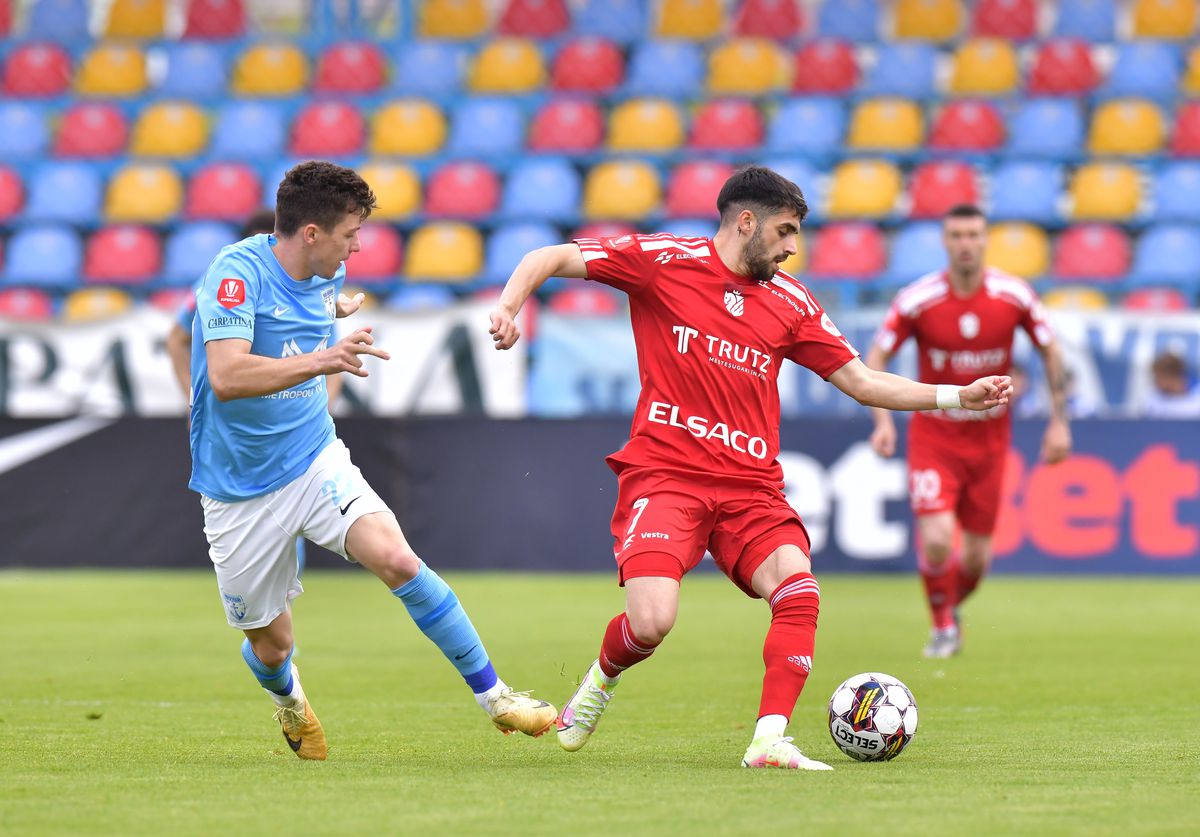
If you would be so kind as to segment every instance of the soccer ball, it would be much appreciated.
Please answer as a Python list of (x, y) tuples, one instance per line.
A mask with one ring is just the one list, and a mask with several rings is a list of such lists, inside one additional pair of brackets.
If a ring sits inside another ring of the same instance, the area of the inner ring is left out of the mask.
[(837, 687), (829, 702), (829, 731), (837, 746), (848, 756), (859, 761), (888, 761), (899, 755), (913, 738), (917, 728), (917, 705), (910, 690), (901, 681), (887, 674), (867, 672), (853, 676)]

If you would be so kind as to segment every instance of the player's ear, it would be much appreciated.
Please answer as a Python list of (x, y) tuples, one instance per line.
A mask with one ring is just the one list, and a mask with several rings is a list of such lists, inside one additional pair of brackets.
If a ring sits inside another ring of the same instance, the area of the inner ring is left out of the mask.
[(317, 237), (319, 230), (318, 225), (311, 223), (306, 225), (302, 229), (303, 241), (307, 244), (311, 245), (316, 243)]
[(753, 211), (749, 209), (744, 209), (739, 213), (738, 220), (738, 228), (739, 232), (748, 236), (754, 233), (757, 223), (757, 219)]

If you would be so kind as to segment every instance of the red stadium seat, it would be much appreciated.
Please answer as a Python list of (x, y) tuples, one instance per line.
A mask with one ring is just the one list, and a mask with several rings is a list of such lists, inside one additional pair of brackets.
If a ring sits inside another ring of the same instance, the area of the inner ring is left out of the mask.
[(83, 273), (86, 282), (103, 283), (137, 284), (153, 280), (159, 271), (161, 263), (161, 248), (158, 236), (150, 228), (138, 226), (117, 226), (103, 229), (94, 234), (88, 242), (86, 248)]
[(245, 15), (243, 0), (188, 0), (186, 23), (183, 37), (215, 39), (232, 38), (240, 36), (245, 32)]
[(1176, 120), (1173, 128), (1170, 148), (1172, 155), (1193, 157), (1200, 156), (1200, 102), (1188, 102), (1180, 105), (1176, 111)]
[(1132, 311), (1156, 313), (1167, 313), (1188, 311), (1191, 307), (1186, 296), (1177, 288), (1161, 288), (1149, 287), (1133, 290), (1123, 299), (1123, 308)]
[(790, 40), (801, 34), (804, 27), (804, 19), (803, 12), (797, 0), (743, 0), (735, 16), (733, 26), (734, 32), (737, 36), (770, 38), (778, 40)]
[(884, 241), (879, 230), (873, 225), (855, 222), (830, 224), (820, 229), (815, 236), (808, 272), (813, 276), (847, 278), (870, 278), (883, 271), (886, 261)]
[(631, 225), (620, 222), (610, 221), (601, 221), (583, 225), (569, 236), (570, 240), (588, 238), (618, 238), (625, 235), (631, 235), (638, 232), (637, 228)]
[(560, 100), (550, 102), (535, 114), (530, 130), (528, 143), (531, 150), (538, 151), (582, 152), (596, 150), (603, 140), (605, 129), (605, 119), (599, 106), (593, 101)]
[(15, 97), (49, 97), (63, 94), (70, 85), (72, 72), (70, 55), (60, 47), (52, 44), (29, 44), (17, 48), (9, 54), (4, 64), (2, 88), (5, 94)]
[(291, 154), (298, 157), (348, 156), (359, 152), (366, 139), (366, 123), (358, 109), (348, 102), (340, 101), (313, 102), (302, 110), (292, 127)]
[(62, 117), (54, 147), (54, 153), (59, 156), (104, 157), (120, 154), (125, 148), (129, 132), (129, 127), (125, 117), (119, 109), (109, 104), (93, 103), (79, 103), (70, 107)]
[(1100, 82), (1100, 76), (1093, 61), (1090, 43), (1081, 40), (1064, 39), (1046, 42), (1038, 49), (1029, 78), (1028, 92), (1032, 94), (1059, 96), (1076, 96), (1090, 93)]
[(359, 94), (377, 92), (387, 81), (387, 61), (377, 47), (368, 43), (340, 43), (330, 46), (320, 57), (314, 85), (316, 92), (354, 93)]
[(536, 38), (546, 38), (559, 35), (570, 27), (570, 17), (564, 0), (508, 0), (497, 24), (497, 29), (500, 34)]
[(1085, 279), (1116, 280), (1121, 278), (1128, 272), (1131, 262), (1131, 247), (1128, 237), (1119, 227), (1099, 224), (1073, 226), (1059, 236), (1053, 259), (1052, 273), (1055, 277), (1067, 279)]
[(690, 148), (710, 150), (719, 149), (748, 149), (755, 148), (763, 143), (764, 127), (762, 117), (757, 107), (749, 101), (736, 100), (709, 101), (701, 107), (694, 120), (688, 144)]
[(43, 290), (12, 288), (0, 290), (0, 320), (39, 321), (47, 321), (53, 318), (54, 311), (52, 298)]
[(952, 207), (958, 204), (976, 204), (980, 200), (975, 171), (969, 164), (955, 161), (923, 163), (913, 172), (910, 190), (911, 198), (911, 218), (940, 218)]
[(22, 209), (24, 202), (24, 189), (21, 179), (12, 169), (5, 167), (0, 167), (0, 223), (16, 215)]
[(733, 172), (733, 166), (726, 163), (713, 161), (693, 161), (680, 164), (672, 173), (667, 187), (666, 206), (667, 215), (674, 218), (717, 218), (716, 200), (723, 184)]
[(11, 31), (12, 19), (12, 5), (11, 0), (0, 0), (0, 37), (8, 35)]
[(573, 286), (560, 291), (551, 297), (548, 308), (553, 313), (569, 316), (612, 316), (620, 313), (621, 307), (615, 295), (603, 288), (588, 286)]
[(996, 149), (1004, 142), (1005, 130), (1003, 120), (994, 106), (988, 102), (950, 102), (939, 113), (930, 134), (929, 147), (933, 149), (953, 150), (986, 151)]
[(808, 43), (797, 52), (795, 59), (795, 74), (792, 87), (794, 92), (812, 94), (846, 94), (855, 88), (859, 81), (859, 68), (852, 45), (839, 40), (825, 39)]
[(623, 81), (625, 68), (623, 53), (615, 44), (602, 38), (584, 37), (569, 43), (556, 54), (552, 70), (550, 85), (553, 90), (594, 93), (609, 92)]
[(154, 308), (174, 315), (178, 314), (185, 303), (191, 302), (194, 308), (193, 290), (189, 288), (165, 288), (151, 294), (148, 298), (148, 303)]
[(473, 219), (485, 216), (496, 210), (499, 201), (501, 189), (500, 180), (495, 171), (485, 165), (478, 163), (459, 162), (449, 164), (434, 172), (427, 184), (425, 211), (430, 216)]
[(395, 227), (388, 224), (367, 222), (359, 230), (360, 252), (353, 254), (347, 265), (347, 280), (357, 284), (367, 284), (390, 281), (396, 278), (400, 273), (402, 261), (402, 244), (400, 235)]
[(1037, 0), (981, 0), (975, 5), (972, 20), (972, 33), (977, 36), (1024, 40), (1032, 38), (1036, 35), (1037, 25)]
[(262, 187), (254, 170), (244, 164), (218, 163), (206, 166), (198, 171), (191, 179), (187, 192), (185, 213), (190, 219), (241, 221), (255, 212), (262, 204)]

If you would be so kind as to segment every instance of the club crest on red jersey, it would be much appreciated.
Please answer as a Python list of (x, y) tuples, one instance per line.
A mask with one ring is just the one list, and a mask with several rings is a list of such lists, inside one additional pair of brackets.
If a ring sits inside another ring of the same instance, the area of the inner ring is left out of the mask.
[(961, 315), (959, 319), (959, 326), (961, 334), (965, 339), (972, 339), (979, 335), (980, 329), (980, 319), (974, 312), (968, 312)]
[(243, 280), (236, 278), (222, 278), (219, 284), (217, 296), (218, 303), (224, 307), (231, 309), (241, 305), (245, 300), (245, 290)]
[(731, 315), (735, 317), (742, 317), (744, 310), (744, 297), (740, 290), (734, 289), (727, 289), (724, 293), (724, 304)]

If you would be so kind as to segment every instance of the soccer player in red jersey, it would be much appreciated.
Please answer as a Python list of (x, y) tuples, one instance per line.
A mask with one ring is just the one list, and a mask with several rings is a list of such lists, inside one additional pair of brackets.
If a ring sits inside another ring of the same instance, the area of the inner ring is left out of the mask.
[(719, 568), (747, 595), (767, 600), (772, 615), (763, 650), (766, 669), (755, 735), (743, 759), (744, 766), (826, 770), (828, 766), (806, 758), (784, 733), (812, 664), (820, 591), (811, 570), (807, 532), (782, 492), (782, 470), (778, 462), (780, 409), (777, 376), (784, 359), (804, 365), (862, 403), (891, 409), (932, 410), (941, 404), (979, 411), (1007, 403), (1012, 382), (1004, 376), (987, 376), (962, 387), (928, 385), (867, 367), (806, 288), (778, 266), (797, 250), (797, 236), (808, 207), (798, 186), (766, 168), (748, 167), (729, 177), (718, 197), (721, 225), (714, 238), (683, 238), (665, 234), (582, 240), (530, 251), (513, 272), (490, 319), (496, 348), (509, 349), (521, 335), (514, 319), (526, 299), (551, 276), (591, 279), (628, 294), (642, 388), (628, 444), (606, 460), (618, 477), (618, 496), (612, 526), (619, 581), (626, 591), (626, 609), (609, 622), (597, 660), (557, 720), (560, 745), (573, 752), (587, 743), (624, 670), (650, 656), (675, 623), (681, 579), (710, 550)]
[[(1043, 438), (1042, 459), (1053, 464), (1069, 456), (1072, 442), (1067, 414), (1064, 366), (1055, 339), (1035, 292), (1025, 281), (984, 265), (987, 220), (977, 207), (964, 205), (952, 208), (943, 221), (943, 240), (948, 255), (949, 269), (929, 274), (899, 291), (867, 355), (866, 366), (883, 370), (906, 338), (916, 338), (920, 381), (944, 380), (962, 384), (981, 376), (1008, 375), (1015, 331), (1022, 328), (1042, 356), (1051, 395), (1051, 415)], [(910, 423), (908, 453), (911, 506), (917, 521), (918, 563), (934, 625), (924, 655), (936, 658), (950, 657), (962, 648), (957, 609), (988, 571), (1012, 424), (1006, 404), (981, 412), (939, 409), (918, 411)], [(876, 408), (871, 443), (876, 452), (885, 457), (895, 453), (896, 429), (890, 413)], [(961, 556), (954, 556), (955, 537), (961, 528)]]

